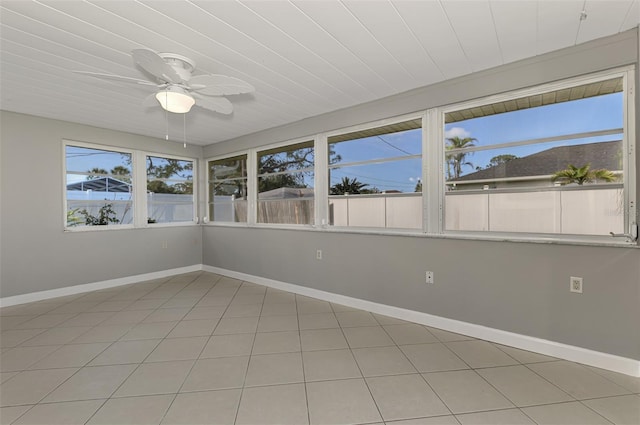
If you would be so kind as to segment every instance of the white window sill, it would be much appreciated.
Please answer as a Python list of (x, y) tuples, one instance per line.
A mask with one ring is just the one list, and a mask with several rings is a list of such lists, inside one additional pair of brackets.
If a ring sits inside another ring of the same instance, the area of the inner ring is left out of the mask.
[(486, 241), (559, 245), (590, 246), (622, 248), (633, 248), (640, 249), (638, 242), (630, 242), (622, 238), (616, 238), (604, 236), (587, 236), (583, 237), (570, 235), (564, 238), (530, 234), (526, 235), (504, 234), (495, 234), (449, 233), (438, 234), (418, 232), (414, 230), (365, 228), (357, 228), (325, 226), (260, 224), (250, 225), (246, 223), (230, 223), (210, 222), (203, 225), (210, 227), (219, 227), (261, 229), (288, 230), (334, 233), (361, 234), (385, 236), (397, 236), (440, 239)]

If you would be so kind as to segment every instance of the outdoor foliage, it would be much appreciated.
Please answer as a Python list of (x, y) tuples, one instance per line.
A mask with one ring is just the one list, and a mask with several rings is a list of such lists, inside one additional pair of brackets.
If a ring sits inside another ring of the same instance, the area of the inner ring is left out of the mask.
[[(447, 173), (447, 179), (455, 178), (456, 179), (462, 175), (462, 170), (463, 166), (468, 166), (473, 167), (473, 163), (466, 161), (468, 153), (462, 152), (457, 153), (446, 153)], [(462, 138), (458, 136), (446, 139), (447, 143), (446, 148), (447, 151), (466, 148), (475, 146), (474, 142), (478, 139), (469, 137)]]
[(489, 162), (489, 163), (486, 167), (486, 168), (490, 168), (502, 164), (506, 163), (514, 159), (518, 159), (519, 157), (515, 155), (511, 154), (502, 154), (492, 157)]
[(227, 197), (234, 196), (235, 199), (246, 199), (247, 193), (247, 175), (246, 156), (237, 157), (209, 162), (209, 170), (210, 190), (212, 196), (222, 196)]
[(340, 183), (334, 184), (330, 189), (330, 194), (333, 195), (356, 194), (364, 193), (363, 189), (370, 185), (357, 181), (357, 178), (350, 179), (349, 177), (343, 177)]
[(111, 171), (107, 171), (106, 169), (95, 167), (88, 171), (90, 174), (85, 178), (88, 180), (92, 180), (109, 175), (116, 176), (118, 180), (129, 183), (131, 183), (130, 170), (124, 166), (118, 165), (111, 169)]
[(82, 218), (79, 217), (75, 214), (79, 212), (79, 208), (76, 208), (74, 209), (67, 210), (67, 226), (69, 227), (76, 226), (82, 224)]
[(99, 210), (97, 216), (92, 215), (85, 209), (78, 211), (80, 215), (84, 216), (86, 226), (104, 225), (108, 225), (110, 223), (118, 223), (121, 221), (116, 218), (116, 212), (112, 209), (113, 205), (109, 203), (102, 206)]
[[(284, 152), (275, 152), (260, 156), (258, 162), (258, 169), (260, 174), (284, 173), (271, 176), (268, 178), (261, 178), (258, 182), (258, 191), (259, 193), (283, 187), (296, 188), (305, 188), (304, 176), (310, 172), (301, 171), (314, 166), (314, 151), (313, 146), (311, 146)], [(297, 172), (294, 170), (302, 170)]]
[(571, 164), (569, 164), (566, 169), (557, 172), (553, 174), (552, 179), (554, 182), (558, 181), (563, 185), (574, 183), (580, 185), (599, 180), (610, 182), (617, 180), (617, 178), (614, 173), (605, 169), (590, 170), (590, 164), (587, 164), (579, 168)]
[[(259, 174), (264, 174), (283, 173), (267, 178), (258, 179), (258, 191), (259, 193), (283, 187), (296, 188), (303, 188), (308, 186), (305, 182), (305, 177), (311, 175), (313, 171), (315, 151), (312, 143), (311, 145), (301, 147), (297, 146), (293, 149), (286, 151), (277, 151), (259, 156), (258, 161), (258, 170)], [(329, 164), (335, 164), (341, 160), (341, 157), (330, 145), (329, 150)]]
[(154, 163), (154, 157), (148, 155), (147, 160), (147, 180), (148, 178), (147, 190), (154, 193), (183, 194), (193, 194), (193, 182), (190, 181), (169, 185), (164, 181), (167, 179), (177, 178), (189, 180), (192, 179), (191, 171), (193, 170), (193, 162), (167, 158), (162, 158), (164, 163), (160, 165)]

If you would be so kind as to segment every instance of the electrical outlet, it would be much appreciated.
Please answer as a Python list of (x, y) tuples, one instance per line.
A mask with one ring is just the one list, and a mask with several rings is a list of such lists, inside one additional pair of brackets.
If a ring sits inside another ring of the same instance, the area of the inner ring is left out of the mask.
[(318, 260), (322, 260), (322, 250), (318, 249), (316, 252), (316, 259)]
[(433, 284), (434, 282), (434, 273), (431, 271), (426, 271), (425, 276), (425, 280), (427, 284)]
[(168, 247), (168, 241), (162, 241), (161, 245), (163, 249), (167, 249)]
[(581, 277), (575, 277), (571, 276), (570, 279), (570, 291), (576, 293), (583, 293), (583, 278)]

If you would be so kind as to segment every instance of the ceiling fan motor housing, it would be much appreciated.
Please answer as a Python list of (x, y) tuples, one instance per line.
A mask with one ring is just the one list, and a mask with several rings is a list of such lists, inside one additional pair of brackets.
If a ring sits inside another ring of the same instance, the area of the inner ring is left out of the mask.
[(189, 80), (194, 69), (195, 69), (196, 65), (195, 61), (183, 56), (177, 54), (171, 53), (157, 53), (168, 65), (172, 67), (185, 82)]

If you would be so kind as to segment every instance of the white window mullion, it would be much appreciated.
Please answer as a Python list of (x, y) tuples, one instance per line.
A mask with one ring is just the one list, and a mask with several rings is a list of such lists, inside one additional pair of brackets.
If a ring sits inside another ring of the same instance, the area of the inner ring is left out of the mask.
[(436, 108), (428, 110), (423, 118), (423, 191), (424, 213), (424, 228), (426, 232), (431, 234), (438, 233), (442, 233), (443, 229), (444, 200), (443, 191), (443, 144), (442, 115), (439, 110)]
[(427, 110), (422, 117), (422, 171), (421, 175), (422, 189), (422, 233), (428, 233), (430, 228), (429, 219), (430, 221), (431, 213), (429, 210), (430, 203), (432, 202), (429, 189), (430, 178), (429, 173), (430, 169), (429, 162), (430, 153), (428, 132), (429, 126), (429, 114)]
[(638, 226), (640, 219), (638, 215), (637, 200), (637, 190), (636, 181), (637, 171), (635, 166), (637, 155), (635, 141), (636, 128), (635, 118), (635, 76), (633, 71), (627, 71), (625, 80), (623, 115), (624, 138), (623, 145), (627, 155), (623, 155), (624, 184), (625, 204), (626, 207), (625, 226), (630, 235), (634, 232), (633, 226)]
[(200, 160), (192, 160), (192, 182), (193, 186), (192, 190), (193, 212), (193, 223), (196, 224), (200, 223), (203, 216), (201, 213), (200, 208), (201, 204), (200, 199), (200, 179), (202, 178), (202, 174), (200, 171)]
[(197, 194), (196, 203), (197, 207), (196, 209), (199, 218), (198, 222), (202, 224), (209, 222), (209, 186), (208, 182), (209, 176), (208, 162), (204, 158), (197, 161), (198, 168), (197, 166), (198, 172), (193, 176), (197, 176), (198, 185), (196, 190), (193, 191)]
[(134, 222), (134, 227), (148, 227), (147, 218), (148, 214), (147, 201), (147, 187), (146, 164), (146, 155), (144, 152), (136, 151), (133, 154), (132, 162), (133, 200)]
[(255, 225), (257, 221), (257, 201), (258, 197), (257, 170), (257, 152), (254, 148), (248, 151), (247, 158), (247, 184), (248, 200), (247, 223), (249, 225)]
[(314, 145), (315, 153), (314, 157), (315, 163), (314, 181), (315, 211), (315, 225), (318, 227), (326, 227), (328, 224), (328, 174), (328, 145), (326, 135), (322, 134), (316, 136)]

